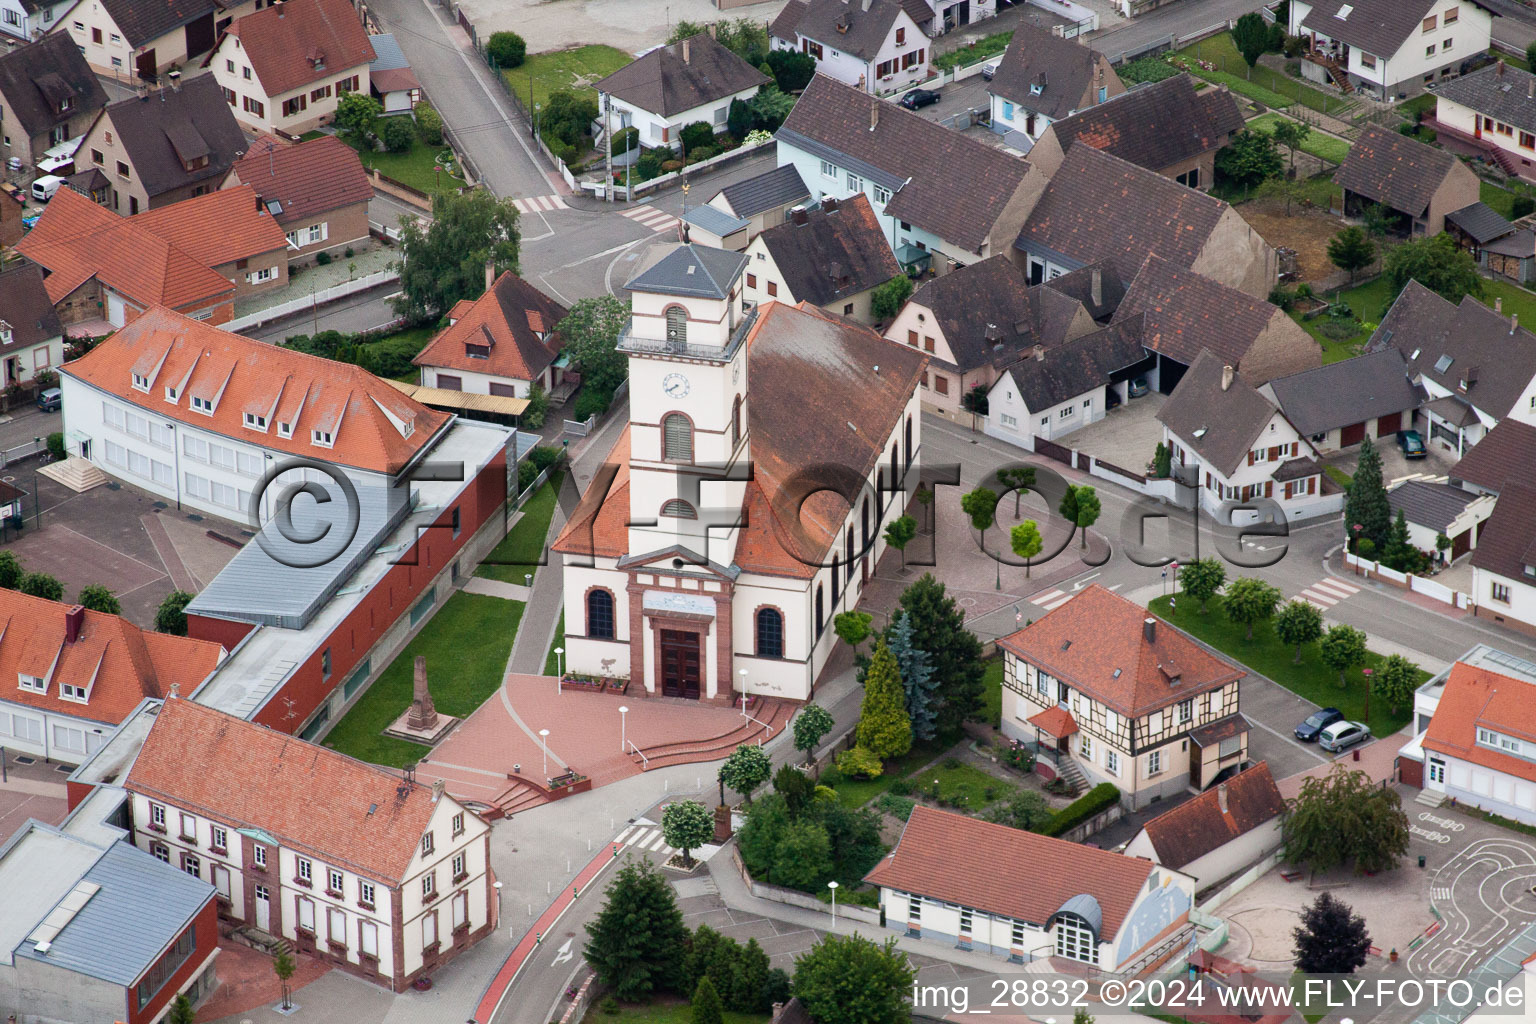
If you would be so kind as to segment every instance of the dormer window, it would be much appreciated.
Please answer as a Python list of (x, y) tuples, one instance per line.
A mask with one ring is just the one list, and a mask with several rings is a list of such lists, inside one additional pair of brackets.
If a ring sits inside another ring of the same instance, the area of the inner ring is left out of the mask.
[(72, 98), (66, 97), (61, 99), (59, 106), (59, 113), (66, 113), (73, 109)]
[(46, 693), (46, 683), (42, 678), (25, 674), (18, 674), (19, 684), (21, 689), (39, 693)]
[(207, 415), (212, 415), (214, 405), (213, 400), (194, 395), (191, 399), (191, 407), (195, 410)]
[(264, 432), (267, 428), (267, 421), (266, 416), (247, 412), (244, 416), (244, 424), (248, 428), (259, 430)]
[(488, 346), (473, 344), (466, 344), (465, 349), (467, 358), (484, 359), (488, 359), (490, 351)]
[(277, 433), (280, 438), (291, 438), (293, 433), (293, 424), (290, 422), (279, 422), (277, 425)]
[(150, 386), (150, 380), (148, 376), (135, 372), (132, 375), (133, 388), (147, 393)]
[(75, 701), (81, 703), (86, 703), (87, 699), (86, 687), (66, 683), (61, 685), (61, 697), (66, 700)]
[(174, 387), (165, 387), (165, 397), (166, 401), (173, 403), (177, 401), (179, 393), (178, 389)]
[(12, 327), (10, 323), (0, 319), (0, 343), (7, 345), (13, 344), (14, 336)]
[(314, 430), (312, 433), (312, 443), (318, 446), (329, 448), (333, 446), (333, 436), (331, 432), (322, 430)]

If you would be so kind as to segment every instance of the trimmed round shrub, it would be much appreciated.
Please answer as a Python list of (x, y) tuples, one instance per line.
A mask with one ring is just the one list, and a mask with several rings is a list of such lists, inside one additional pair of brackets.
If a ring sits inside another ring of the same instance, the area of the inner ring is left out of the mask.
[(691, 155), (694, 150), (712, 145), (715, 133), (712, 125), (702, 121), (698, 121), (685, 125), (680, 131), (680, 139), (685, 151)]
[(415, 103), (413, 110), (417, 130), (424, 142), (430, 146), (438, 146), (443, 144), (443, 118), (426, 100)]
[(526, 44), (522, 37), (510, 31), (492, 33), (486, 45), (487, 56), (502, 70), (517, 68), (523, 64), (526, 56)]
[(639, 145), (639, 134), (637, 129), (631, 126), (614, 133), (612, 147), (612, 153), (619, 154), (628, 152)]
[(416, 139), (417, 134), (414, 122), (403, 116), (395, 116), (380, 120), (378, 131), (379, 137), (386, 149), (391, 152), (404, 152), (410, 150)]

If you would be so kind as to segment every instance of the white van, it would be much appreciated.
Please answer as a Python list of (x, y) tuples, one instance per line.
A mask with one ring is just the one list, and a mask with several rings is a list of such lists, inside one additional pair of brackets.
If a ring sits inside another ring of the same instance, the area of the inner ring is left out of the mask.
[(65, 183), (65, 179), (56, 175), (47, 175), (36, 178), (32, 184), (32, 198), (40, 202), (48, 202)]

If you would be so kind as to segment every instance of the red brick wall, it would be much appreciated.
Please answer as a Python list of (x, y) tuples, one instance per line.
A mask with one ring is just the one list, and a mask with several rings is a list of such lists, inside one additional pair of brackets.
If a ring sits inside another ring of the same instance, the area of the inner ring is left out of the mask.
[[(294, 732), (359, 663), (364, 655), (400, 616), (404, 615), (432, 581), (491, 516), (499, 514), (505, 498), (506, 470), (500, 459), (483, 469), (456, 504), (445, 507), (431, 529), (421, 530), (413, 546), (399, 554), (397, 562), (332, 633), (328, 642), (296, 669), (286, 684), (253, 719), (257, 722), (284, 732)], [(456, 539), (451, 532), (452, 508), (461, 509), (461, 529)], [(323, 652), (328, 646), (331, 652), (330, 676), (322, 676)], [(473, 573), (473, 565), (463, 565), (461, 575)]]
[(137, 1010), (137, 998), (135, 986), (130, 985), (127, 989), (128, 1024), (141, 1024), (152, 1020), (175, 996), (180, 989), (217, 950), (218, 940), (218, 924), (216, 899), (211, 896), (189, 927), (195, 930), (196, 944), (192, 954), (142, 1010)]
[(187, 616), (189, 637), (220, 643), (227, 651), (233, 651), (236, 645), (255, 628), (254, 624), (213, 617), (191, 614)]
[(95, 789), (95, 785), (73, 781), (66, 781), (67, 808), (71, 811)]

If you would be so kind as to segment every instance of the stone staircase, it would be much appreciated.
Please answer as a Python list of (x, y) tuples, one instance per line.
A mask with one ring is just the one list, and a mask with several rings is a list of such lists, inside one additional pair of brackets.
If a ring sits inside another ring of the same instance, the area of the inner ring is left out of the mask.
[(1443, 793), (1425, 788), (1414, 798), (1416, 803), (1433, 808), (1441, 806), (1443, 804), (1445, 797)]
[(1087, 779), (1075, 760), (1064, 756), (1057, 764), (1058, 777), (1070, 788), (1070, 796), (1076, 797), (1088, 789)]
[(39, 468), (38, 472), (78, 493), (108, 483), (108, 477), (97, 467), (88, 460), (77, 456), (71, 456), (62, 462), (49, 463)]
[(510, 784), (494, 798), (493, 805), (505, 817), (511, 817), (515, 814), (551, 802), (550, 795), (532, 781), (520, 779), (513, 779)]
[(680, 764), (717, 760), (726, 757), (740, 745), (766, 741), (783, 732), (788, 725), (792, 712), (792, 706), (785, 702), (764, 698), (753, 711), (751, 719), (741, 719), (741, 725), (731, 730), (712, 737), (658, 744), (630, 754), (631, 761), (645, 771)]

